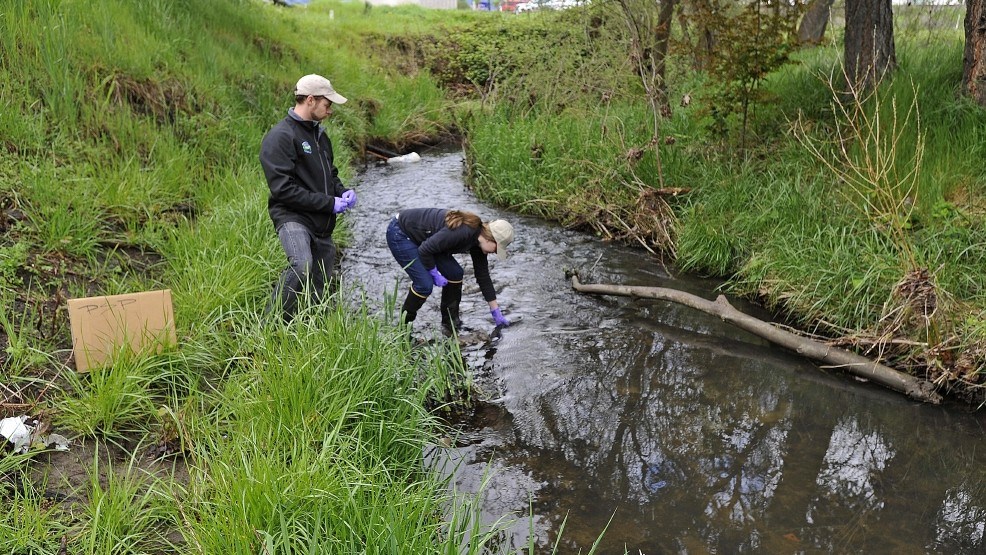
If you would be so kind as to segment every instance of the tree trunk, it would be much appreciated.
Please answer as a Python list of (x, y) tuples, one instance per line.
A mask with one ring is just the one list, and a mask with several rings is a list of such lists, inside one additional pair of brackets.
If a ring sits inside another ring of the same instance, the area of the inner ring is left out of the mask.
[(721, 295), (714, 302), (677, 290), (654, 287), (638, 287), (600, 284), (582, 285), (577, 276), (572, 276), (572, 287), (579, 292), (658, 299), (678, 303), (719, 317), (724, 321), (811, 359), (818, 361), (905, 394), (915, 400), (937, 404), (941, 402), (941, 396), (935, 392), (933, 384), (850, 352), (841, 350), (780, 329), (768, 323), (738, 311)]
[(693, 57), (693, 65), (696, 70), (707, 70), (711, 65), (714, 50), (716, 46), (716, 38), (711, 25), (713, 14), (719, 10), (718, 1), (713, 6), (713, 0), (694, 0), (683, 3), (679, 18), (687, 43), (691, 44), (688, 30), (694, 27), (695, 35), (695, 41), (691, 50)]
[(850, 86), (855, 91), (871, 88), (881, 80), (885, 74), (896, 68), (896, 61), (893, 31), (893, 20), (890, 0), (846, 0), (846, 21), (844, 55), (846, 74)]
[(661, 113), (670, 113), (670, 107), (668, 99), (666, 79), (666, 61), (671, 33), (671, 27), (675, 6), (678, 0), (661, 0), (658, 16), (657, 27), (655, 31), (655, 43), (654, 62), (656, 66), (654, 70), (660, 89)]
[(964, 93), (980, 105), (986, 107), (986, 0), (966, 0), (965, 33), (965, 43), (962, 86)]
[(822, 42), (829, 19), (831, 10), (834, 0), (811, 0), (801, 21), (798, 30), (798, 39), (800, 44), (811, 44), (816, 45)]
[(634, 70), (640, 78), (649, 98), (656, 105), (658, 114), (671, 115), (665, 79), (667, 55), (671, 33), (671, 27), (674, 11), (678, 0), (616, 0), (621, 17), (626, 25), (630, 41), (630, 56), (634, 66)]

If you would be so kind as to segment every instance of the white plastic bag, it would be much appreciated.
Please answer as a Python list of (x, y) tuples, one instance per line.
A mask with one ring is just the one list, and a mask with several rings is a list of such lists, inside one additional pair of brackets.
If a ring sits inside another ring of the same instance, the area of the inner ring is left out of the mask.
[(399, 156), (386, 159), (388, 164), (401, 163), (413, 163), (422, 160), (419, 154), (415, 152), (412, 152), (401, 156)]
[(33, 428), (24, 423), (27, 419), (26, 414), (18, 417), (11, 417), (0, 420), (0, 434), (13, 444), (15, 452), (19, 453), (23, 453), (27, 452), (31, 445)]

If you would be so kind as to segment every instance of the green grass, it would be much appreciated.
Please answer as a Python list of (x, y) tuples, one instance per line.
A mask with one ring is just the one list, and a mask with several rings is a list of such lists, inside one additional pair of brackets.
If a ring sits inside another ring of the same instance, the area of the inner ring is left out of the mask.
[[(321, 305), (307, 305), (289, 327), (261, 321), (262, 308), (285, 261), (266, 213), (266, 188), (257, 158), (261, 137), (292, 105), (291, 88), (300, 75), (324, 73), (350, 100), (327, 125), (345, 182), (354, 180), (354, 151), (368, 140), (402, 141), (445, 134), (453, 126), (442, 91), (424, 74), (408, 77), (368, 61), (355, 36), (394, 19), (351, 5), (316, 3), (304, 10), (287, 10), (246, 0), (130, 3), (32, 0), (0, 9), (0, 55), (19, 62), (0, 66), (2, 102), (0, 145), (13, 155), (0, 164), (0, 206), (15, 218), (1, 245), (5, 380), (61, 428), (89, 445), (105, 442), (128, 457), (122, 464), (95, 455), (89, 469), (91, 479), (72, 493), (84, 499), (76, 515), (45, 510), (24, 461), (2, 471), (30, 484), (7, 505), (0, 550), (55, 554), (64, 535), (73, 553), (131, 552), (253, 553), (458, 552), (462, 544), (476, 554), (495, 541), (489, 530), (459, 527), (476, 510), (469, 499), (447, 504), (445, 484), (421, 467), (422, 452), (443, 430), (430, 408), (454, 401), (468, 384), (454, 353), (412, 354), (401, 331), (334, 296)], [(52, 347), (66, 344), (64, 314), (57, 338), (46, 335), (52, 298), (164, 288), (172, 289), (179, 337), (178, 350), (154, 356), (118, 352), (109, 366), (77, 374)], [(143, 474), (145, 452), (152, 447), (188, 469), (188, 478)], [(345, 244), (345, 222), (336, 237)], [(310, 41), (323, 36), (335, 46)]]
[[(86, 487), (82, 530), (73, 535), (72, 547), (87, 553), (96, 554), (136, 554), (175, 549), (166, 536), (168, 525), (176, 520), (174, 505), (158, 489), (160, 479), (140, 469), (136, 455), (130, 458), (125, 469), (115, 469), (111, 463), (101, 462), (97, 449), (93, 464), (89, 469), (89, 481)], [(101, 467), (108, 464), (108, 468)]]
[[(765, 100), (753, 108), (748, 150), (735, 151), (735, 137), (711, 134), (705, 77), (691, 68), (691, 51), (676, 44), (667, 72), (672, 115), (655, 123), (627, 62), (623, 26), (605, 7), (516, 17), (316, 1), (304, 9), (286, 9), (251, 0), (149, 1), (28, 0), (0, 8), (0, 59), (0, 96), (0, 215), (0, 325), (5, 336), (3, 381), (44, 414), (90, 443), (107, 442), (127, 455), (121, 462), (93, 458), (81, 513), (43, 508), (44, 482), (32, 480), (30, 458), (4, 457), (0, 472), (22, 483), (0, 515), (0, 550), (57, 554), (61, 535), (70, 539), (70, 552), (109, 553), (122, 541), (134, 552), (245, 553), (450, 553), (496, 551), (497, 530), (478, 525), (478, 500), (458, 494), (421, 467), (422, 451), (445, 432), (437, 416), (463, 399), (470, 383), (453, 347), (413, 352), (398, 328), (348, 303), (347, 288), (319, 305), (307, 304), (290, 326), (264, 322), (262, 309), (284, 260), (265, 210), (266, 186), (256, 157), (263, 134), (286, 113), (295, 79), (309, 72), (324, 73), (349, 100), (327, 124), (344, 182), (353, 183), (359, 148), (371, 140), (402, 146), (464, 132), (470, 184), (483, 197), (522, 212), (664, 248), (676, 255), (678, 269), (728, 277), (727, 288), (790, 314), (809, 328), (850, 335), (874, 333), (895, 303), (894, 288), (914, 264), (930, 269), (941, 304), (934, 323), (952, 335), (949, 352), (972, 354), (986, 339), (986, 227), (982, 225), (986, 182), (986, 111), (957, 96), (962, 42), (951, 33), (910, 33), (896, 45), (901, 68), (867, 110), (889, 126), (899, 116), (897, 165), (905, 172), (917, 148), (923, 149), (912, 202), (903, 214), (868, 214), (839, 177), (806, 150), (792, 132), (800, 113), (806, 122), (803, 137), (827, 145), (840, 121), (825, 77), (838, 69), (839, 47), (806, 49), (764, 83)], [(173, 290), (179, 350), (148, 358), (122, 353), (109, 368), (78, 375), (67, 363), (68, 333), (63, 298), (164, 288)], [(150, 446), (161, 447), (186, 477), (141, 474), (136, 457)], [(656, 197), (670, 209), (663, 234), (648, 225)], [(910, 337), (927, 341), (929, 329), (915, 329)], [(909, 106), (921, 117), (902, 125)], [(345, 245), (345, 219), (336, 237)]]
[[(4, 496), (5, 502), (0, 510), (0, 545), (12, 553), (56, 553), (62, 537), (69, 529), (69, 525), (61, 511), (57, 506), (46, 507), (44, 501), (45, 481), (34, 482), (22, 476), (20, 480), (5, 481), (4, 487), (0, 491)], [(0, 461), (0, 475), (5, 477), (19, 474), (25, 470), (30, 460), (31, 454), (6, 454)]]

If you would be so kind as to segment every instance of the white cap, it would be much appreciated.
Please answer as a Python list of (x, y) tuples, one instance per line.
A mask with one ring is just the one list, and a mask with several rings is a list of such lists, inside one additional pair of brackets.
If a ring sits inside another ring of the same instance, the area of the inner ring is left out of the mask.
[(297, 82), (295, 90), (295, 95), (312, 96), (321, 96), (325, 97), (335, 104), (344, 104), (348, 100), (336, 92), (328, 79), (316, 74), (311, 74), (303, 77)]
[(507, 259), (507, 252), (506, 247), (514, 240), (514, 231), (510, 223), (501, 219), (489, 222), (488, 227), (497, 244), (497, 255), (500, 260)]

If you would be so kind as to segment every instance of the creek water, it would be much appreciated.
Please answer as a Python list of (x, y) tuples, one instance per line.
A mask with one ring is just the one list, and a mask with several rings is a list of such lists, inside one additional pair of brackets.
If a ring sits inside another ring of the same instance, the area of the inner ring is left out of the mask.
[[(491, 271), (505, 314), (516, 322), (491, 340), (465, 345), (462, 351), (481, 393), (474, 414), (457, 424), (460, 434), (450, 447), (436, 447), (425, 454), (425, 461), (445, 474), (457, 492), (481, 492), (481, 517), (488, 525), (502, 518), (504, 546), (510, 551), (536, 546), (534, 552), (586, 553), (598, 542), (595, 553), (914, 553), (981, 553), (986, 551), (986, 451), (983, 447), (986, 418), (961, 407), (924, 405), (834, 371), (828, 371), (704, 313), (669, 302), (583, 295), (571, 290), (565, 270), (579, 270), (583, 282), (671, 287), (714, 300), (719, 282), (671, 274), (648, 253), (480, 203), (464, 184), (462, 151), (424, 151), (420, 163), (369, 166), (358, 180), (359, 206), (347, 215), (354, 239), (341, 261), (344, 281), (360, 284), (369, 303), (377, 303), (396, 290), (401, 301), (410, 283), (386, 248), (385, 229), (390, 217), (402, 208), (435, 206), (475, 211), (486, 220), (501, 217), (513, 222), (517, 237), (505, 262), (490, 256)], [(484, 338), (494, 328), (465, 256), (466, 276), (462, 310), (465, 338)], [(439, 334), (436, 294), (414, 322), (417, 337)], [(730, 298), (739, 310), (769, 320), (758, 307)]]

